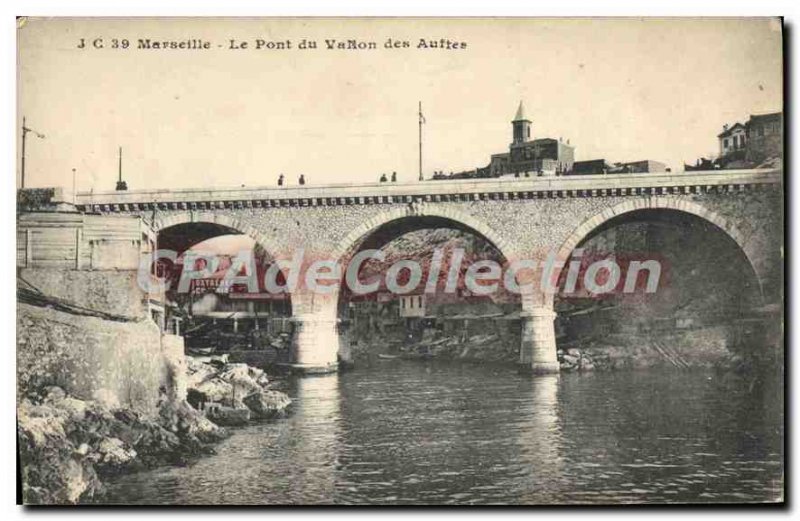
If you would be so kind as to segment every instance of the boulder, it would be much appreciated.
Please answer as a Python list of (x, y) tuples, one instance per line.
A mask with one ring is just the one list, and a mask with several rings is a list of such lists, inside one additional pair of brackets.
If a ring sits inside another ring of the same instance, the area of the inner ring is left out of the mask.
[(267, 376), (263, 370), (252, 366), (248, 366), (248, 375), (259, 385), (263, 387), (269, 384), (269, 380)]
[(248, 395), (261, 390), (262, 388), (251, 375), (250, 370), (255, 369), (243, 363), (238, 363), (234, 364), (227, 364), (217, 377), (222, 380), (231, 384), (236, 395), (235, 399), (238, 404), (241, 400)]
[(217, 370), (212, 365), (205, 363), (194, 357), (187, 357), (187, 388), (194, 388), (206, 380), (211, 378), (217, 374)]
[(291, 399), (284, 393), (277, 391), (270, 390), (268, 391), (262, 391), (249, 395), (243, 399), (243, 403), (250, 409), (253, 418), (270, 418), (280, 414), (291, 404)]
[(572, 365), (576, 365), (579, 361), (579, 357), (573, 355), (567, 354), (562, 357), (562, 361), (565, 363)]
[(247, 424), (250, 419), (250, 409), (245, 407), (241, 408), (238, 408), (223, 406), (210, 407), (207, 412), (209, 419), (218, 425), (227, 426), (239, 426)]
[(182, 402), (175, 407), (178, 431), (184, 433), (197, 437), (201, 441), (207, 443), (218, 441), (228, 435), (223, 429), (211, 421), (204, 415), (193, 408), (186, 402)]
[(232, 404), (234, 399), (234, 388), (232, 384), (218, 377), (215, 377), (204, 381), (193, 388), (207, 397), (208, 401), (226, 404)]
[(114, 437), (106, 437), (101, 440), (95, 449), (97, 454), (97, 463), (112, 468), (120, 470), (130, 463), (138, 455), (134, 449), (127, 447), (123, 441)]
[[(22, 400), (18, 405), (17, 414), (18, 449), (21, 464), (22, 492), (23, 502), (27, 504), (65, 504), (76, 503), (82, 496), (91, 494), (100, 489), (101, 485), (92, 465), (85, 455), (90, 452), (88, 446), (76, 445), (68, 438), (66, 433), (70, 428), (69, 414), (48, 404), (36, 405), (27, 400)], [(61, 396), (56, 393), (53, 398)]]

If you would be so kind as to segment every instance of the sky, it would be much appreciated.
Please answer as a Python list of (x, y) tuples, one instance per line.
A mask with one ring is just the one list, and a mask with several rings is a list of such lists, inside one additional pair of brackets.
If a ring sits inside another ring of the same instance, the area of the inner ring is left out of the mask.
[[(117, 177), (118, 147), (123, 147), (123, 176), (131, 189), (274, 185), (281, 172), (291, 186), (304, 173), (310, 185), (371, 182), (396, 170), (400, 182), (416, 182), (418, 167), (418, 104), (421, 100), (425, 118), (423, 160), (425, 176), (487, 165), (491, 154), (506, 151), (511, 140), (511, 121), (520, 100), (524, 100), (534, 136), (569, 139), (578, 160), (603, 158), (609, 161), (659, 160), (678, 171), (684, 163), (717, 153), (717, 136), (723, 124), (746, 120), (749, 115), (782, 110), (782, 45), (779, 21), (772, 19), (584, 19), (27, 19), (18, 30), (18, 137), (24, 115), (28, 126), (46, 137), (27, 136), (26, 187), (71, 186), (75, 167), (78, 190), (112, 191)], [(136, 49), (139, 38), (155, 40), (208, 40), (210, 50)], [(327, 50), (324, 39), (375, 41), (375, 50)], [(417, 49), (418, 40), (442, 40), (466, 43), (466, 49)], [(258, 38), (268, 42), (291, 41), (293, 49), (254, 49)], [(387, 39), (409, 41), (410, 48), (385, 49)], [(297, 49), (302, 39), (317, 41), (317, 50)], [(130, 41), (128, 49), (112, 49), (113, 39)], [(230, 39), (248, 43), (248, 49), (232, 49)], [(103, 49), (91, 47), (95, 38), (103, 38)]]

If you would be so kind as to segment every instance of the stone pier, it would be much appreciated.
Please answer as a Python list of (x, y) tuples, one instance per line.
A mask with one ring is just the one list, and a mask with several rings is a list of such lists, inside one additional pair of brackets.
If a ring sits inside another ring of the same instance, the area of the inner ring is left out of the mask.
[(522, 311), (521, 316), (521, 323), (520, 370), (537, 374), (555, 373), (559, 371), (556, 346), (554, 324), (556, 314), (551, 307), (538, 306)]
[(335, 372), (338, 366), (339, 338), (337, 330), (337, 321), (335, 316), (324, 315), (299, 315), (292, 318), (294, 329), (292, 341), (292, 348), (294, 363), (290, 365), (293, 370), (304, 374), (319, 374)]

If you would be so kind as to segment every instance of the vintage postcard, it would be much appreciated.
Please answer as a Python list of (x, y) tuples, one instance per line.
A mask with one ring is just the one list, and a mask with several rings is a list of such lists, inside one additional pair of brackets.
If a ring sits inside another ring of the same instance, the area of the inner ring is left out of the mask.
[(783, 20), (767, 18), (20, 18), (18, 22), (16, 406), (20, 502), (30, 505), (477, 505), (779, 504), (784, 502), (784, 163)]

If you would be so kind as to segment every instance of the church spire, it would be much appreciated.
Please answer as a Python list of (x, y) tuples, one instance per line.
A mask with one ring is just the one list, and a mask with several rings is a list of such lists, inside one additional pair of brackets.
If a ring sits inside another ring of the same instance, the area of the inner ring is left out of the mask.
[(521, 100), (518, 107), (514, 120), (513, 119), (514, 122), (519, 121), (531, 121), (527, 118), (526, 114), (524, 104), (522, 100)]
[(531, 136), (531, 121), (527, 118), (524, 105), (522, 101), (520, 101), (514, 120), (512, 121), (513, 133), (513, 139), (512, 144), (520, 144), (530, 140)]

